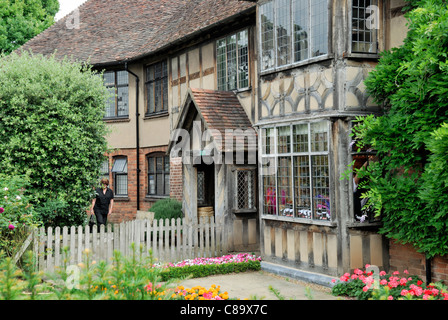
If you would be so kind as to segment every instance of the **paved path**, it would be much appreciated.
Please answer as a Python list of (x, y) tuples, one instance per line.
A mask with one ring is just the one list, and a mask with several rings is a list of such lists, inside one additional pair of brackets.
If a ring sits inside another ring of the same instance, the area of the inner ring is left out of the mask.
[(331, 295), (331, 288), (325, 287), (276, 275), (263, 271), (248, 272), (225, 275), (219, 275), (201, 278), (196, 278), (185, 280), (180, 282), (185, 288), (189, 288), (200, 285), (208, 289), (213, 284), (221, 286), (221, 292), (227, 291), (230, 299), (270, 300), (280, 300), (268, 287), (271, 286), (278, 291), (281, 296), (286, 300), (337, 300), (342, 299)]

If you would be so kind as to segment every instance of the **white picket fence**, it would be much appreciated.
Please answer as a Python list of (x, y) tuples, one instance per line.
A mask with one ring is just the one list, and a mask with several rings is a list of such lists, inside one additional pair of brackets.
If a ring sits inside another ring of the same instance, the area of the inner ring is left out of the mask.
[[(98, 261), (102, 260), (111, 262), (115, 250), (121, 251), (122, 256), (131, 256), (133, 243), (137, 253), (141, 252), (147, 256), (151, 250), (153, 257), (159, 262), (175, 262), (198, 257), (212, 257), (226, 254), (225, 237), (223, 230), (223, 224), (215, 222), (214, 217), (203, 217), (199, 223), (187, 224), (185, 219), (145, 220), (134, 220), (112, 225), (102, 226), (98, 232), (96, 225), (90, 230), (89, 226), (46, 228), (41, 228), (33, 232), (33, 245), (38, 269), (49, 272), (53, 271), (55, 266), (64, 266), (63, 259), (67, 257), (66, 265), (73, 265), (82, 262), (84, 258), (83, 251), (88, 247), (91, 251), (93, 260)], [(63, 253), (68, 251), (68, 255)]]

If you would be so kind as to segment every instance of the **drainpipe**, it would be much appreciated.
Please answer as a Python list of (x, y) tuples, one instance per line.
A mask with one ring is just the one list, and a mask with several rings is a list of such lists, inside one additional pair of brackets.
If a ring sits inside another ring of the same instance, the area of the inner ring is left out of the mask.
[(138, 75), (128, 69), (128, 65), (126, 61), (125, 66), (125, 70), (136, 78), (136, 133), (136, 168), (137, 200), (137, 210), (140, 210), (140, 172), (139, 153), (140, 149), (139, 136), (140, 135), (139, 130), (139, 84), (140, 80)]
[(431, 269), (431, 258), (426, 258), (426, 284), (428, 285), (432, 282)]

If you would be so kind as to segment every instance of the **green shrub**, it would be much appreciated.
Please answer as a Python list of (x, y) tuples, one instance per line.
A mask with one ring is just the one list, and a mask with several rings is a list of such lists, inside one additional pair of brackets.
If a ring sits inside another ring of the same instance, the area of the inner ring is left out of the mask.
[(162, 199), (157, 201), (150, 209), (151, 212), (154, 212), (154, 219), (173, 219), (182, 218), (182, 203), (174, 199), (168, 198), (164, 199)]
[(177, 279), (184, 278), (189, 276), (193, 278), (207, 277), (212, 275), (225, 274), (235, 273), (251, 271), (256, 271), (261, 269), (261, 265), (259, 261), (249, 261), (245, 262), (228, 263), (220, 264), (198, 265), (185, 266), (181, 267), (172, 267), (165, 269), (161, 272), (161, 277), (162, 281), (167, 281), (170, 279)]
[(8, 176), (0, 173), (0, 251), (4, 251), (4, 255), (11, 257), (20, 249), (23, 241), (28, 237), (30, 230), (38, 225), (34, 216), (33, 208), (30, 204), (30, 199), (24, 192), (29, 186), (29, 182), (25, 176)]
[(58, 219), (60, 226), (75, 224), (79, 225), (85, 222), (86, 210), (90, 205), (94, 187), (100, 174), (100, 167), (108, 148), (106, 139), (108, 130), (103, 120), (104, 112), (109, 94), (100, 75), (88, 66), (80, 63), (73, 63), (68, 60), (60, 61), (53, 57), (44, 57), (23, 52), (20, 56), (14, 53), (4, 57), (0, 55), (0, 165), (3, 173), (9, 176), (20, 175), (28, 176), (30, 182), (25, 193), (32, 197), (31, 202), (40, 212), (42, 218), (46, 218), (45, 203), (52, 201), (51, 205), (64, 203), (68, 205)]

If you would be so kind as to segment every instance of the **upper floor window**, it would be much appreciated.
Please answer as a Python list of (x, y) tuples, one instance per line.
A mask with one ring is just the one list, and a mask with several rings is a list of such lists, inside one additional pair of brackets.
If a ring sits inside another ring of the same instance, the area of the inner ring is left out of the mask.
[(363, 53), (377, 53), (378, 49), (379, 14), (378, 1), (376, 0), (352, 0), (352, 16), (351, 18), (352, 22), (351, 26), (352, 38), (352, 52)]
[(129, 79), (127, 71), (108, 71), (103, 73), (104, 84), (112, 94), (110, 98), (107, 103), (105, 114), (105, 118), (120, 117), (128, 117), (129, 113)]
[(153, 64), (147, 67), (146, 68), (146, 83), (145, 81), (147, 100), (147, 109), (146, 113), (150, 115), (151, 114), (159, 113), (168, 111), (168, 69), (167, 62), (165, 60), (158, 63)]
[(227, 90), (243, 89), (249, 87), (249, 70), (248, 47), (248, 30), (246, 29), (218, 40), (216, 45), (217, 49), (217, 67), (218, 89), (219, 90), (229, 91)]
[(259, 11), (261, 54), (261, 70), (267, 70), (303, 61), (323, 55), (328, 54), (329, 15), (328, 0), (269, 0), (260, 5)]

